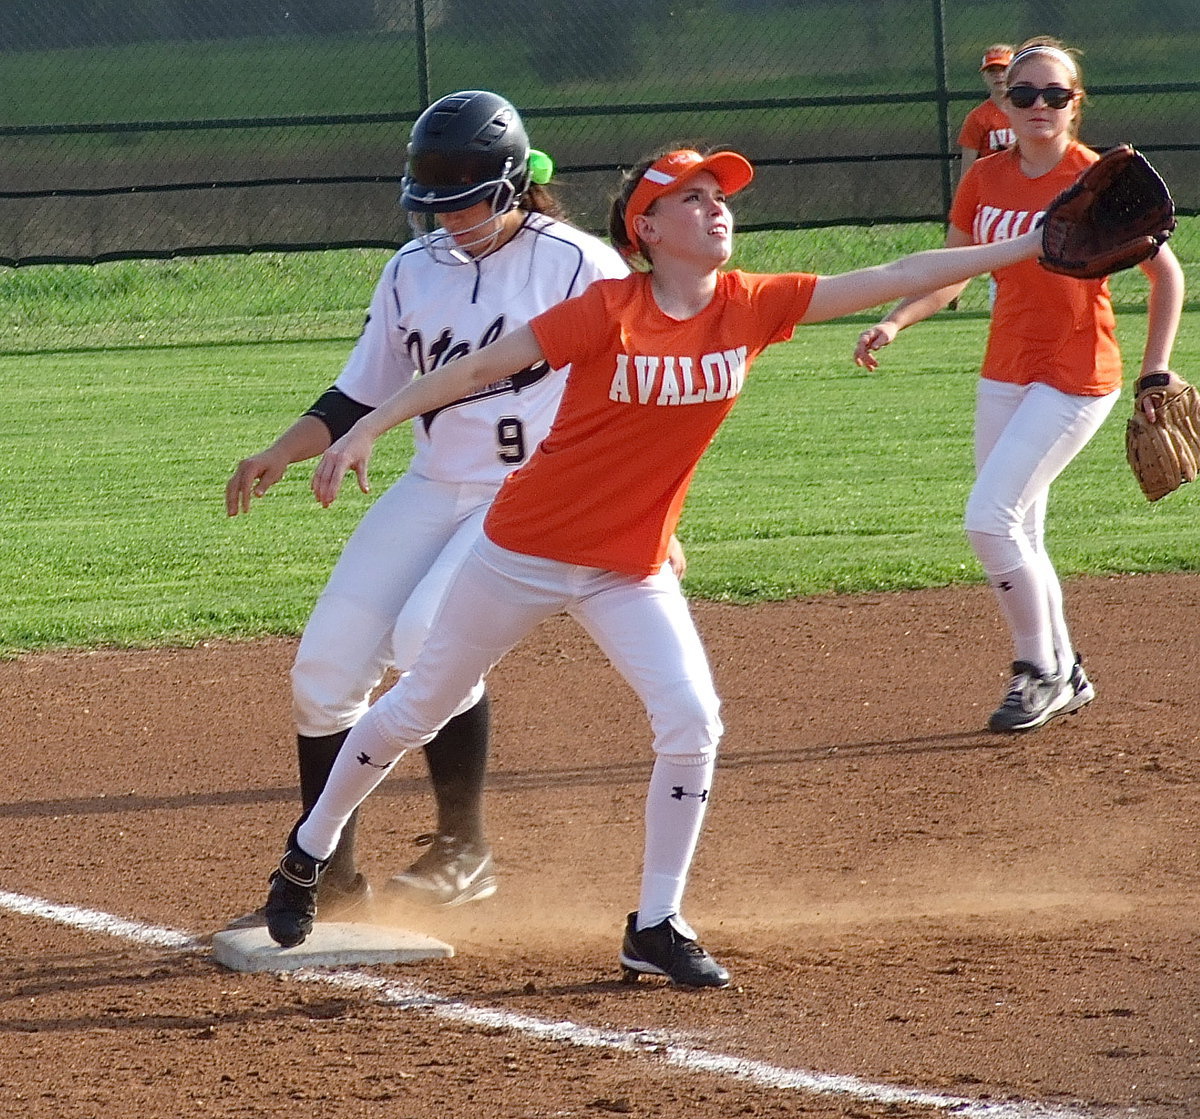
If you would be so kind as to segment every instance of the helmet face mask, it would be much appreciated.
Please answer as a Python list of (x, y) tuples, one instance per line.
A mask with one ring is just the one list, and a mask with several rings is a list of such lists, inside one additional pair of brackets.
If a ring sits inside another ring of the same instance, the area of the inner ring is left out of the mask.
[(437, 211), (408, 211), (408, 219), (411, 230), (424, 249), (439, 263), (455, 265), (468, 264), (484, 256), (494, 248), (503, 231), (503, 216), (514, 208), (516, 197), (509, 183), (501, 180), (494, 184), (490, 206), (485, 209), (480, 220), (466, 226), (456, 226), (452, 231), (444, 227), (439, 219), (439, 214), (456, 213), (462, 209), (473, 208), (488, 201), (487, 196), (465, 207), (448, 208)]
[[(422, 113), (413, 127), (400, 199), (416, 235), (441, 263), (465, 263), (488, 250), (500, 231), (497, 219), (515, 208), (529, 184), (529, 142), (517, 110), (502, 97), (486, 91), (464, 91), (441, 98)], [(480, 224), (450, 235), (438, 223), (435, 215), (467, 209), (488, 202), (490, 214)]]

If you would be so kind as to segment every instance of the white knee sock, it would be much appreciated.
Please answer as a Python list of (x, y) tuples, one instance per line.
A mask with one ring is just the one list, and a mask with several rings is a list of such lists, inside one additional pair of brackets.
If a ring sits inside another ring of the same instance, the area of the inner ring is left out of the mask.
[(715, 766), (715, 754), (699, 755), (658, 755), (653, 768), (645, 809), (645, 850), (637, 926), (641, 929), (656, 925), (671, 915), (680, 913), (687, 876), (703, 822)]
[(404, 752), (382, 736), (376, 726), (377, 720), (370, 710), (353, 728), (342, 747), (324, 789), (297, 834), (297, 840), (302, 850), (316, 859), (327, 860), (336, 847), (342, 831), (351, 814), (384, 779)]
[(995, 593), (1013, 640), (1014, 659), (1032, 663), (1040, 672), (1054, 674), (1057, 670), (1058, 658), (1056, 653), (1043, 565), (1030, 551), (1025, 541), (969, 530), (967, 535)]
[(1055, 654), (1057, 659), (1057, 670), (1060, 675), (1069, 675), (1076, 659), (1076, 655), (1065, 617), (1064, 603), (1061, 585), (1049, 555), (1044, 551), (1039, 551), (1036, 556), (1042, 567), (1042, 579), (1047, 599), (1049, 617)]

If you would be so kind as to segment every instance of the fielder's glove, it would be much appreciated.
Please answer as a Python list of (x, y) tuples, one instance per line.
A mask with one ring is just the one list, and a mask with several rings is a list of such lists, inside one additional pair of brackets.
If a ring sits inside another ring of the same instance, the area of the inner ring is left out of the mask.
[[(1137, 382), (1134, 412), (1127, 424), (1126, 435), (1127, 459), (1148, 501), (1154, 502), (1174, 491), (1182, 484), (1196, 479), (1200, 460), (1200, 397), (1194, 387), (1167, 371), (1148, 374)], [(1143, 409), (1146, 396), (1151, 397), (1155, 418), (1152, 423)]]
[(1166, 185), (1144, 156), (1124, 143), (1112, 149), (1079, 175), (1075, 183), (1052, 201), (1043, 218), (1041, 265), (1049, 271), (1080, 279), (1098, 279), (1153, 257), (1175, 228), (1174, 205)]

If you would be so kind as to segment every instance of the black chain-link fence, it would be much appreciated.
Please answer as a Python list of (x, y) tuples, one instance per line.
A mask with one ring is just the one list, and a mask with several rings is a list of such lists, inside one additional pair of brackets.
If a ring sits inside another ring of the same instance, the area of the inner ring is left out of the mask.
[(555, 157), (566, 203), (579, 224), (600, 231), (617, 170), (672, 141), (736, 146), (756, 163), (759, 177), (738, 205), (743, 230), (942, 220), (957, 176), (955, 135), (965, 113), (985, 95), (977, 68), (985, 45), (1050, 33), (1081, 49), (1089, 96), (1081, 136), (1098, 149), (1127, 139), (1149, 154), (1175, 192), (1181, 214), (1200, 212), (1200, 4), (1190, 0), (758, 0), (0, 0), (0, 136), (0, 263), (7, 266), (265, 250), (396, 245), (407, 235), (394, 201), (409, 127), (424, 105), (455, 88), (495, 88), (521, 109), (535, 145)]

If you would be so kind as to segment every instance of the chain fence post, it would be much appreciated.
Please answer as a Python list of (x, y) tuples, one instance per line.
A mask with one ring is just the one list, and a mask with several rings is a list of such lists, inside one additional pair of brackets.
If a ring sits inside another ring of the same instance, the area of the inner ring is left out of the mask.
[[(953, 187), (951, 174), (948, 81), (945, 46), (946, 42), (945, 13), (944, 0), (932, 0), (932, 13), (933, 17), (935, 80), (937, 99), (938, 131), (938, 148), (940, 155), (943, 234), (949, 227), (949, 212), (953, 196)], [(948, 304), (948, 310), (958, 311), (959, 302), (956, 298)]]
[(932, 0), (934, 43), (935, 79), (937, 98), (938, 130), (938, 148), (941, 158), (942, 214), (948, 214), (953, 196), (951, 169), (948, 81), (946, 55), (946, 36), (944, 0)]
[(422, 112), (430, 103), (429, 63), (425, 0), (414, 0), (414, 24), (416, 34), (419, 108)]

